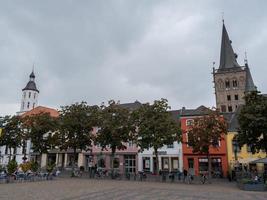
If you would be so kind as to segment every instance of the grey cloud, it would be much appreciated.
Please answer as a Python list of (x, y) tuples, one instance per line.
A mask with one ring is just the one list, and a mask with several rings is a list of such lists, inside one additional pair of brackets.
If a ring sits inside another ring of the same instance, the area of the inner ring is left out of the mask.
[(267, 15), (264, 9), (267, 5), (265, 1), (181, 1), (145, 1), (124, 1), (120, 0), (108, 1), (40, 1), (2, 1), (0, 8), (0, 89), (1, 93), (0, 104), (0, 115), (15, 112), (19, 107), (21, 91), (27, 81), (33, 62), (35, 63), (36, 81), (41, 92), (39, 99), (40, 104), (55, 107), (78, 101), (86, 100), (91, 104), (98, 104), (113, 98), (122, 102), (129, 102), (137, 99), (146, 102), (163, 97), (169, 99), (172, 108), (176, 109), (182, 106), (195, 107), (201, 104), (212, 107), (215, 103), (211, 72), (213, 61), (219, 63), (219, 55), (221, 31), (221, 12), (224, 11), (226, 25), (235, 50), (239, 55), (239, 62), (243, 64), (244, 52), (248, 52), (249, 62), (254, 80), (260, 90), (267, 92), (265, 75), (267, 62), (264, 54), (267, 44)]

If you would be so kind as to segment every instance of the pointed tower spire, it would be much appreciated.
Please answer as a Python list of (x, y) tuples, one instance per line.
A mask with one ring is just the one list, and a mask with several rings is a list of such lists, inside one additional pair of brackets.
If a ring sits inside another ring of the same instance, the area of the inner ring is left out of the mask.
[(232, 46), (231, 41), (229, 38), (224, 22), (224, 19), (223, 21), (222, 36), (221, 45), (220, 62), (220, 64), (219, 69), (223, 70), (235, 67), (240, 67), (236, 60), (236, 56), (237, 57), (233, 50)]

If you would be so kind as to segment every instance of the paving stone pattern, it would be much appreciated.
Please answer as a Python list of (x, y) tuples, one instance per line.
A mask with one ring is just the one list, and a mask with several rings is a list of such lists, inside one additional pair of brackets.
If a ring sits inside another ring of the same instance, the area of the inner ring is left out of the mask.
[(24, 200), (88, 200), (108, 200), (112, 199), (117, 200), (145, 200), (149, 199), (154, 200), (195, 199), (211, 199), (215, 200), (219, 199), (234, 200), (243, 199), (241, 200), (256, 199), (267, 199), (267, 192), (251, 192), (239, 190), (234, 183), (216, 183), (204, 185), (196, 185), (164, 183), (150, 182), (119, 181), (113, 180), (98, 180), (71, 178), (62, 178), (60, 179), (51, 181), (5, 184), (0, 184), (0, 199), (6, 199), (11, 200), (15, 199)]

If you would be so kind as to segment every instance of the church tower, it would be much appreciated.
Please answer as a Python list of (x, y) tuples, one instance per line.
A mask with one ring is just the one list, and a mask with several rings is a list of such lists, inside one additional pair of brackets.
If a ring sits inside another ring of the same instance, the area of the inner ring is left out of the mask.
[(245, 102), (243, 98), (246, 92), (256, 90), (256, 86), (254, 84), (250, 71), (248, 64), (246, 59), (244, 66), (240, 66), (237, 61), (237, 54), (234, 53), (232, 46), (232, 41), (230, 40), (224, 23), (223, 22), (222, 33), (221, 47), (220, 58), (220, 64), (218, 69), (213, 68), (213, 74), (215, 91), (216, 101), (216, 107), (222, 112), (234, 112), (238, 106), (244, 104)]
[(36, 86), (35, 79), (35, 75), (33, 70), (29, 77), (29, 81), (26, 86), (26, 87), (22, 89), (22, 93), (21, 108), (19, 113), (20, 115), (28, 111), (33, 109), (37, 106), (38, 100), (39, 91)]

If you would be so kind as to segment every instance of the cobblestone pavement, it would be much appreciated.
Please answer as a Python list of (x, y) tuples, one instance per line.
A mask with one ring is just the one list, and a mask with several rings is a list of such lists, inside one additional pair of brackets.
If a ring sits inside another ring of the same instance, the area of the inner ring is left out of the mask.
[(90, 200), (110, 200), (108, 199), (120, 200), (124, 199), (129, 200), (133, 200), (150, 199), (155, 200), (160, 199), (164, 200), (175, 199), (224, 199), (229, 200), (233, 199), (236, 200), (240, 199), (244, 200), (251, 199), (267, 199), (267, 192), (255, 192), (241, 191), (232, 183), (216, 183), (204, 185), (195, 185), (163, 183), (149, 182), (118, 181), (106, 180), (97, 180), (70, 178), (61, 178), (61, 179), (50, 181), (36, 182), (5, 184), (0, 184), (0, 200), (4, 199), (13, 200), (11, 199), (28, 200), (34, 199), (43, 200)]

